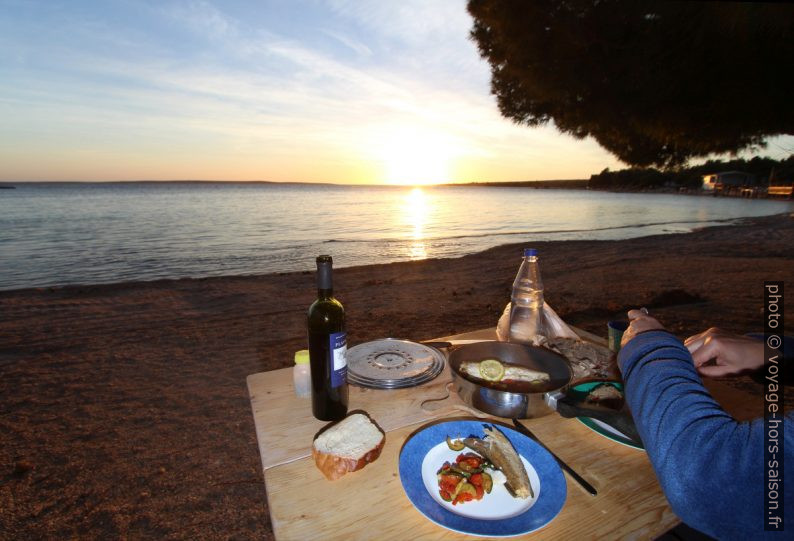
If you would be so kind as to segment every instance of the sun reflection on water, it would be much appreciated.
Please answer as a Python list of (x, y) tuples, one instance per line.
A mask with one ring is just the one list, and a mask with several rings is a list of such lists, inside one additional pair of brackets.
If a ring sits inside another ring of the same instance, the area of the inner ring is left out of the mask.
[(410, 238), (413, 240), (409, 246), (409, 256), (411, 260), (425, 259), (428, 257), (426, 244), (424, 240), (424, 226), (427, 220), (429, 207), (426, 195), (421, 188), (415, 187), (404, 197), (403, 214), (406, 224), (412, 228)]

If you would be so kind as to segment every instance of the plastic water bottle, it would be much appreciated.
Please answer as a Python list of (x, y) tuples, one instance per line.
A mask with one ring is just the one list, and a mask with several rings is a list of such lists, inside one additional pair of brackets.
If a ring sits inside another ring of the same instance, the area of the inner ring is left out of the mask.
[(299, 350), (294, 355), (293, 379), (295, 395), (299, 397), (311, 397), (311, 391), (310, 357), (308, 350)]
[(524, 250), (524, 257), (514, 281), (512, 291), (508, 342), (532, 343), (535, 336), (544, 334), (543, 315), (543, 307), (544, 303), (543, 288), (537, 253), (536, 249), (529, 248)]

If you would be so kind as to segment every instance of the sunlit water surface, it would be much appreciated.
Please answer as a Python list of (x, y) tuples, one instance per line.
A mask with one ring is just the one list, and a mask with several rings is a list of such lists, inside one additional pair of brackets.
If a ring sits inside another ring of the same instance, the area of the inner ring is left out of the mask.
[(736, 218), (774, 214), (794, 210), (792, 202), (652, 194), (619, 194), (585, 191), (461, 186), (457, 187), (372, 187), (222, 183), (30, 184), (0, 191), (0, 289), (189, 277), (256, 274), (313, 269), (316, 254), (332, 253), (336, 267), (463, 255), (507, 243), (578, 239), (621, 239), (664, 233), (682, 232)]

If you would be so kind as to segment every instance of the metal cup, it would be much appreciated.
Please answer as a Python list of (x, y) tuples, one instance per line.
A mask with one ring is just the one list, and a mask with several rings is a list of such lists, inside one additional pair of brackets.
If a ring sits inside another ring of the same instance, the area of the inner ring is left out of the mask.
[(620, 350), (620, 346), (622, 337), (629, 325), (629, 322), (624, 320), (615, 320), (613, 321), (609, 321), (607, 325), (608, 329), (608, 346), (610, 350), (616, 353)]

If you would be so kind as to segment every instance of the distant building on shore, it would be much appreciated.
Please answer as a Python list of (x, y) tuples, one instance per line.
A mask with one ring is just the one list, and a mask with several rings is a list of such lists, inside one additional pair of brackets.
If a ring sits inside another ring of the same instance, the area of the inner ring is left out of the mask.
[(758, 184), (756, 176), (752, 174), (738, 171), (729, 171), (725, 172), (709, 174), (703, 176), (702, 190), (707, 191), (719, 192), (724, 190), (739, 189), (743, 187), (757, 186)]

